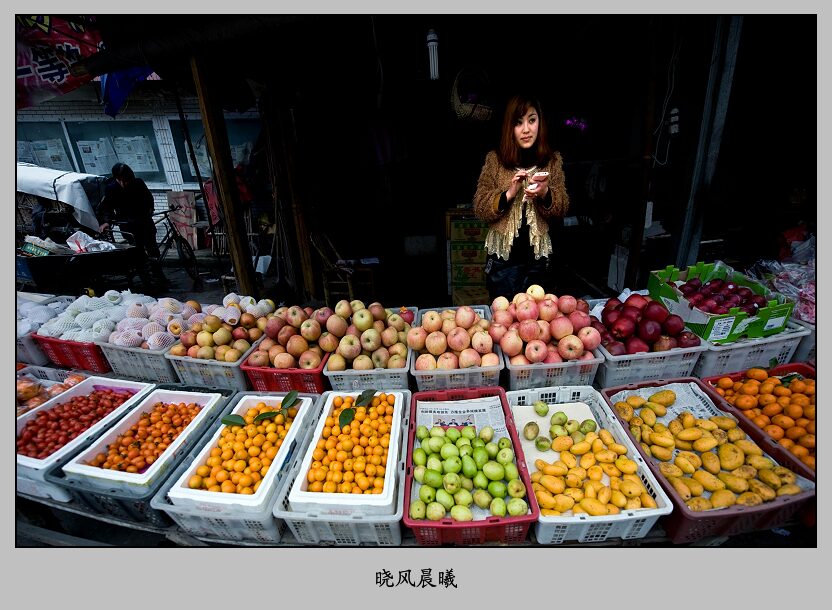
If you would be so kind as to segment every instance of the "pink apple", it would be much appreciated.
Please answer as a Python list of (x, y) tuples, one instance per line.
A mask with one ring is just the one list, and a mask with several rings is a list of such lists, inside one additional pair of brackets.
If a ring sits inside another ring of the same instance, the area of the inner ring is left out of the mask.
[(430, 310), (421, 315), (421, 326), (429, 333), (439, 331), (442, 327), (443, 320), (438, 312), (434, 310)]
[(507, 331), (507, 327), (499, 323), (494, 322), (489, 326), (488, 332), (494, 342), (499, 343), (502, 338)]
[(447, 350), (447, 342), (446, 335), (440, 331), (434, 331), (427, 336), (425, 343), (426, 349), (434, 356), (438, 356)]
[(509, 307), (506, 311), (512, 316), (512, 320), (516, 318), (516, 305), (514, 302), (510, 303)]
[(392, 354), (389, 359), (387, 365), (387, 369), (396, 369), (405, 368), (407, 365), (407, 359), (400, 355), (396, 354)]
[(386, 327), (381, 333), (381, 339), (382, 343), (385, 347), (389, 347), (398, 342), (398, 331), (393, 327)]
[(438, 357), (436, 361), (436, 365), (438, 369), (455, 369), (459, 368), (458, 357), (454, 353), (450, 352), (445, 352)]
[(539, 339), (545, 343), (549, 342), (551, 338), (551, 331), (549, 322), (542, 320), (538, 320), (537, 324), (540, 330)]
[[(242, 339), (248, 339), (248, 330), (241, 326), (238, 326), (231, 331), (231, 336), (233, 340)], [(222, 344), (222, 343), (215, 338), (215, 343)]]
[(367, 308), (373, 316), (374, 319), (383, 321), (387, 319), (387, 314), (386, 310), (382, 304), (378, 302), (372, 302)]
[(509, 359), (509, 363), (515, 366), (521, 365), (527, 365), (531, 364), (524, 354), (518, 354), (513, 356)]
[(287, 352), (276, 355), (273, 362), (275, 368), (280, 369), (291, 369), (296, 368), (296, 362), (295, 357)]
[(325, 328), (327, 320), (335, 313), (331, 308), (325, 306), (318, 309), (314, 312), (312, 317), (319, 323), (322, 328)]
[(539, 308), (537, 302), (533, 299), (530, 298), (517, 305), (516, 312), (517, 321), (532, 320), (538, 320)]
[(380, 333), (384, 331), (384, 330), (389, 327), (384, 323), (386, 322), (379, 320), (374, 320), (371, 328), (373, 328), (379, 332)]
[(501, 325), (505, 327), (509, 326), (515, 321), (513, 315), (507, 310), (499, 310), (493, 314), (492, 325), (496, 323)]
[(516, 331), (508, 330), (504, 335), (500, 341), (500, 346), (506, 356), (511, 357), (521, 353), (523, 349), (523, 342), (519, 335)]
[(481, 360), (481, 367), (499, 366), (500, 362), (500, 358), (497, 354), (493, 352), (488, 352), (490, 353), (483, 354)]
[(417, 351), (420, 351), (425, 348), (425, 342), (429, 332), (423, 326), (414, 326), (407, 332), (407, 336), (406, 338), (408, 347)]
[(540, 285), (534, 284), (527, 287), (526, 293), (530, 295), (535, 301), (540, 301), (544, 300), (545, 296), (545, 291)]
[(458, 364), (459, 368), (464, 368), (479, 367), (481, 364), (481, 355), (474, 349), (469, 347), (461, 351), (458, 358)]
[(342, 299), (335, 305), (334, 312), (338, 315), (346, 320), (349, 319), (353, 312), (352, 308), (349, 301), (345, 299)]
[(315, 352), (311, 350), (307, 350), (302, 353), (298, 359), (299, 368), (304, 369), (315, 369), (319, 367), (321, 362), (321, 357)]
[(508, 299), (504, 296), (498, 296), (492, 301), (491, 308), (492, 314), (498, 311), (502, 311), (507, 309), (509, 305)]
[(265, 334), (269, 337), (273, 339), (277, 339), (279, 331), (288, 323), (283, 318), (276, 316), (273, 317), (268, 319), (266, 325), (265, 330)]
[(576, 309), (576, 310), (568, 314), (569, 319), (572, 323), (573, 327), (573, 332), (578, 331), (583, 328), (591, 325), (591, 319), (589, 315), (585, 312)]
[(302, 353), (309, 349), (308, 341), (300, 335), (294, 335), (287, 341), (286, 348), (287, 352), (296, 358), (300, 357)]
[(293, 326), (286, 324), (280, 331), (277, 338), (279, 343), (285, 347), (291, 337), (298, 334), (298, 330)]
[(558, 307), (561, 312), (565, 314), (569, 314), (576, 310), (577, 306), (577, 300), (574, 296), (568, 295), (563, 295), (558, 300)]
[(508, 330), (513, 330), (518, 331), (519, 329), (520, 322), (518, 321), (514, 321), (516, 322), (513, 322), (509, 325)]
[(526, 291), (521, 293), (516, 293), (512, 299), (512, 303), (516, 306), (523, 302), (527, 300), (534, 300)]
[(469, 347), (471, 343), (470, 336), (465, 328), (460, 326), (457, 326), (450, 331), (447, 336), (447, 347), (454, 351), (459, 352)]
[(388, 351), (391, 357), (395, 355), (398, 355), (406, 358), (408, 354), (408, 347), (404, 343), (398, 342), (388, 347)]
[(303, 321), (307, 319), (309, 316), (304, 309), (299, 306), (292, 306), (287, 310), (286, 314), (286, 318), (290, 325), (294, 327), (299, 329)]
[(577, 335), (581, 340), (584, 346), (585, 350), (595, 350), (601, 343), (601, 336), (599, 331), (595, 328), (591, 326), (587, 326), (578, 331)]
[(589, 304), (586, 300), (582, 299), (577, 299), (576, 308), (577, 311), (581, 311), (585, 313), (589, 313)]
[(440, 312), (440, 317), (444, 320), (450, 320), (455, 319), (456, 312), (452, 309), (444, 309), (444, 310)]
[(472, 307), (466, 305), (458, 308), (455, 314), (455, 321), (458, 326), (468, 330), (476, 321), (476, 314)]
[(363, 350), (370, 352), (377, 350), (382, 344), (380, 333), (374, 328), (370, 328), (361, 333), (360, 342)]
[(357, 337), (355, 338), (360, 338), (362, 331), (359, 330), (354, 324), (350, 324), (347, 328), (346, 333), (346, 335), (351, 335)]
[(355, 370), (372, 370), (375, 366), (372, 359), (369, 355), (361, 354), (355, 358), (352, 364), (352, 368)]
[(358, 330), (362, 332), (372, 327), (373, 325), (374, 319), (371, 313), (366, 309), (359, 309), (352, 314), (352, 323)]
[(435, 357), (431, 354), (427, 353), (425, 354), (421, 354), (416, 360), (414, 366), (415, 370), (432, 370), (437, 368), (437, 363)]
[(537, 320), (526, 319), (521, 322), (518, 327), (518, 333), (523, 341), (527, 343), (533, 340), (539, 339), (540, 333), (540, 329), (537, 323)]
[(549, 300), (554, 301), (556, 304), (559, 298), (555, 295), (550, 293), (546, 293), (544, 296), (544, 300)]
[(457, 328), (456, 321), (452, 318), (444, 319), (442, 323), (441, 332), (447, 335), (455, 328)]
[(595, 358), (595, 356), (592, 352), (587, 350), (582, 355), (578, 360), (591, 360)]
[(255, 350), (249, 357), (246, 362), (247, 366), (260, 367), (268, 367), (271, 363), (268, 352), (260, 350)]
[(544, 342), (538, 339), (536, 339), (529, 342), (525, 349), (524, 354), (530, 363), (542, 362), (546, 358), (548, 351)]
[(471, 345), (476, 351), (482, 355), (492, 352), (493, 348), (493, 340), (489, 333), (483, 330), (477, 330), (471, 338)]
[(197, 358), (197, 355), (201, 347), (201, 346), (197, 344), (193, 344), (195, 345), (190, 346), (187, 351), (187, 356), (193, 358)]
[(388, 363), (390, 359), (390, 354), (386, 347), (380, 347), (371, 353), (371, 359), (374, 364), (375, 368), (387, 368)]
[(563, 360), (559, 353), (558, 353), (556, 349), (552, 351), (547, 350), (547, 355), (543, 362), (546, 364), (559, 363), (563, 362)]
[(318, 340), (322, 333), (322, 330), (319, 322), (314, 317), (306, 320), (301, 324), (300, 333), (307, 341), (314, 341)]
[[(339, 338), (333, 334), (328, 332), (323, 332), (318, 340), (318, 344), (324, 352), (330, 353), (336, 351), (338, 346)], [(261, 346), (262, 349), (262, 343)]]
[(267, 337), (263, 339), (258, 347), (259, 350), (267, 351), (272, 347), (278, 343), (272, 338)]
[(552, 339), (559, 341), (564, 337), (572, 334), (574, 329), (572, 323), (568, 317), (564, 316), (560, 316), (550, 321), (550, 328)]
[(339, 339), (345, 335), (348, 327), (347, 320), (337, 314), (332, 314), (327, 320), (325, 324), (326, 330), (331, 333)]
[(402, 317), (398, 313), (393, 313), (388, 316), (386, 320), (386, 325), (392, 327), (399, 331), (404, 331), (406, 323)]
[(342, 371), (346, 370), (347, 365), (346, 361), (342, 355), (337, 353), (331, 353), (328, 359), (326, 366), (327, 370), (332, 371)]
[(538, 313), (539, 319), (546, 321), (551, 321), (559, 311), (557, 302), (549, 299), (544, 299), (540, 304)]
[(580, 339), (576, 336), (572, 334), (569, 334), (559, 340), (558, 345), (558, 352), (564, 360), (574, 360), (580, 357), (584, 353), (585, 349)]
[(340, 340), (337, 352), (343, 356), (346, 360), (350, 361), (357, 357), (361, 352), (361, 344), (359, 338), (350, 334), (343, 336)]

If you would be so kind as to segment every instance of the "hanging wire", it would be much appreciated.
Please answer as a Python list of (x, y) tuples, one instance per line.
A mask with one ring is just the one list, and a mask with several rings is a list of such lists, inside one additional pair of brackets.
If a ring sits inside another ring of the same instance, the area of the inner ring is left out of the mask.
[(667, 81), (667, 88), (662, 107), (661, 115), (657, 127), (653, 130), (653, 135), (657, 137), (652, 156), (654, 169), (656, 165), (665, 166), (669, 159), (669, 151), (671, 140), (669, 137), (665, 150), (664, 161), (659, 161), (656, 155), (664, 133), (666, 113), (668, 104), (675, 87), (675, 75), (680, 51), (682, 44), (678, 37), (678, 33), (674, 33), (674, 49), (671, 56), (668, 68)]

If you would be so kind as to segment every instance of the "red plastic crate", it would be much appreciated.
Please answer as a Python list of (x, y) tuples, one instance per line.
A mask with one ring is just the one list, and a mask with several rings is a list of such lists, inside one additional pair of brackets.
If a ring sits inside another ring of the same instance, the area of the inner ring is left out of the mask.
[(101, 373), (110, 372), (111, 368), (100, 347), (94, 343), (78, 342), (43, 336), (33, 333), (29, 335), (38, 343), (41, 349), (51, 362), (58, 366), (62, 366)]
[[(411, 400), (406, 469), (404, 491), (403, 523), (412, 530), (418, 544), (425, 546), (435, 546), (451, 544), (464, 546), (496, 542), (507, 544), (516, 544), (526, 540), (531, 525), (537, 522), (540, 512), (532, 487), (524, 457), (504, 388), (498, 386), (419, 392), (413, 394)], [(526, 486), (530, 514), (514, 517), (490, 517), (482, 521), (457, 522), (447, 517), (439, 521), (414, 520), (409, 517), (411, 492), (413, 481), (413, 468), (412, 460), (416, 431), (416, 406), (418, 401), (443, 401), (466, 400), (497, 395), (500, 397), (507, 428), (511, 439), (520, 476)]]
[(326, 352), (320, 364), (316, 369), (278, 369), (270, 367), (254, 367), (242, 363), (240, 367), (246, 374), (254, 390), (261, 391), (289, 391), (294, 390), (319, 394), (323, 393), (327, 388), (323, 371), (330, 354)]
[[(689, 377), (664, 380), (658, 380), (603, 389), (601, 393), (615, 416), (620, 422), (647, 464), (674, 504), (674, 510), (662, 520), (662, 524), (668, 536), (674, 544), (690, 543), (711, 536), (728, 536), (753, 531), (760, 531), (782, 526), (791, 520), (815, 494), (814, 488), (793, 496), (781, 496), (770, 502), (751, 507), (735, 506), (706, 511), (691, 511), (674, 488), (661, 473), (656, 459), (647, 456), (630, 432), (629, 427), (613, 407), (611, 397), (622, 391), (650, 387), (658, 387), (674, 383), (694, 383), (707, 395), (707, 389), (701, 379)], [(748, 427), (741, 420), (738, 425), (748, 434)], [(713, 411), (718, 414), (725, 412), (713, 404)], [(776, 455), (768, 454), (771, 458), (780, 463)], [(768, 453), (767, 446), (762, 446), (763, 452)]]
[[(735, 381), (743, 379), (745, 371), (731, 373), (702, 378), (706, 391), (719, 408), (730, 413), (746, 426), (748, 434), (769, 453), (784, 465), (810, 480), (816, 481), (816, 472), (769, 436), (748, 417), (743, 410), (730, 405), (724, 398), (716, 392), (714, 386), (721, 377), (728, 377)], [(770, 376), (783, 376), (793, 372), (808, 378), (816, 379), (816, 371), (814, 367), (803, 363), (791, 363), (777, 366), (767, 371)]]

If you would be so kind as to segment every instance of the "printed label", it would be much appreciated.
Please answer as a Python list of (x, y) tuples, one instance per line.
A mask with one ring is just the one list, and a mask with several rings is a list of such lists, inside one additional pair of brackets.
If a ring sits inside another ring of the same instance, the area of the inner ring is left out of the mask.
[(738, 323), (736, 328), (734, 331), (735, 334), (742, 334), (751, 324), (751, 323), (757, 319), (756, 317), (748, 317)]
[(784, 316), (776, 318), (770, 318), (766, 323), (764, 329), (766, 331), (783, 326), (787, 317)]
[(720, 318), (714, 321), (711, 331), (708, 338), (709, 341), (717, 341), (726, 339), (730, 334), (736, 318), (733, 316), (727, 316), (729, 317)]

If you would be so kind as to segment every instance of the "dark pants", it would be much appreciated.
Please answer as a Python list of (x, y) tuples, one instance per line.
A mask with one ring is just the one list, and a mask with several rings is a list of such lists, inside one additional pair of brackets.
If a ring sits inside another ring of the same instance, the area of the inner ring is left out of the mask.
[(128, 242), (136, 246), (139, 251), (145, 255), (145, 259), (138, 271), (144, 285), (150, 286), (157, 284), (163, 287), (168, 283), (161, 266), (159, 248), (156, 241), (155, 225), (150, 221), (147, 222), (120, 222), (120, 228), (127, 233), (125, 237)]
[(533, 284), (538, 284), (547, 290), (548, 270), (549, 259), (544, 257), (540, 259), (527, 262), (506, 261), (489, 254), (486, 265), (486, 284), (491, 300), (499, 296), (506, 296), (510, 301), (517, 292), (525, 292), (528, 287)]

